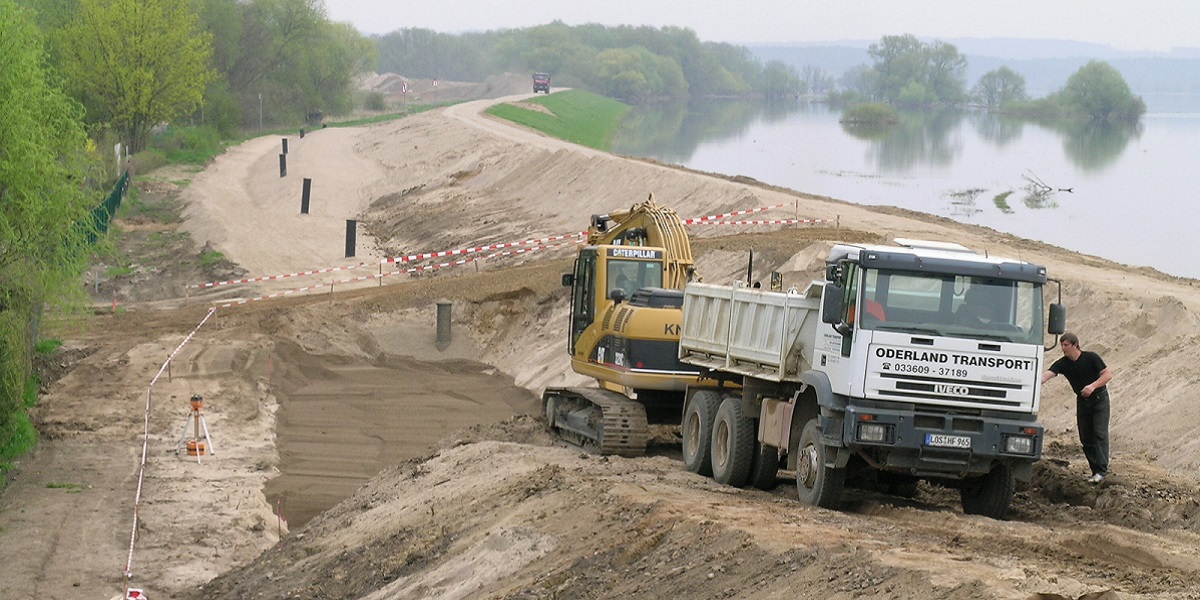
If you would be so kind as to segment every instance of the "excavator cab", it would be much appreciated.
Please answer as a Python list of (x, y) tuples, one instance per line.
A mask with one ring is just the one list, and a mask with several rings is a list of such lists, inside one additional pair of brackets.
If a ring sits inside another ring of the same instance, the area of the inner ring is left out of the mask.
[(636, 291), (646, 288), (663, 288), (663, 249), (657, 248), (603, 245), (586, 247), (581, 250), (576, 260), (573, 273), (564, 275), (563, 284), (572, 287), (571, 302), (571, 325), (569, 333), (569, 352), (574, 356), (576, 342), (595, 321), (597, 316), (633, 297)]

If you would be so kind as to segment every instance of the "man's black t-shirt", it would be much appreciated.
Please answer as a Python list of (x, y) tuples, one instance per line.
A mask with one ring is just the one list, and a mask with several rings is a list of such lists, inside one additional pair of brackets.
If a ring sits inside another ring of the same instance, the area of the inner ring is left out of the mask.
[(1078, 359), (1073, 361), (1065, 356), (1058, 359), (1049, 367), (1050, 371), (1066, 377), (1077, 396), (1081, 394), (1082, 388), (1094, 382), (1100, 377), (1100, 373), (1106, 368), (1106, 364), (1098, 354), (1088, 351), (1082, 351)]

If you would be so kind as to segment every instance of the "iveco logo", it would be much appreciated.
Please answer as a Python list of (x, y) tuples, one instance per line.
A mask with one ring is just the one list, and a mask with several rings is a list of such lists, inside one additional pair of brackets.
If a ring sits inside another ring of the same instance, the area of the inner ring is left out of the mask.
[(935, 387), (935, 392), (941, 394), (959, 396), (965, 396), (969, 395), (970, 391), (969, 387), (962, 385), (936, 384)]

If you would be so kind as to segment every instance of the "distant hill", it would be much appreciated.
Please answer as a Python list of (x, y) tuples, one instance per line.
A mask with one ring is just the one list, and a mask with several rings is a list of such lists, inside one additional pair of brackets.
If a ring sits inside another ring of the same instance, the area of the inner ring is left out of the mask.
[[(1144, 96), (1150, 110), (1177, 110), (1177, 98), (1157, 98), (1156, 95), (1197, 95), (1184, 104), (1196, 106), (1188, 112), (1200, 112), (1200, 48), (1177, 48), (1165, 53), (1121, 51), (1105, 45), (1059, 40), (992, 39), (951, 39), (941, 40), (955, 45), (968, 59), (967, 80), (969, 88), (984, 74), (1005, 65), (1025, 77), (1027, 90), (1034, 96), (1042, 96), (1062, 88), (1069, 76), (1090, 60), (1103, 60), (1119, 70), (1135, 93)], [(866, 49), (878, 40), (848, 40), (830, 44), (752, 45), (746, 46), (762, 61), (779, 60), (798, 69), (808, 65), (820, 67), (838, 80), (848, 68), (872, 63)]]

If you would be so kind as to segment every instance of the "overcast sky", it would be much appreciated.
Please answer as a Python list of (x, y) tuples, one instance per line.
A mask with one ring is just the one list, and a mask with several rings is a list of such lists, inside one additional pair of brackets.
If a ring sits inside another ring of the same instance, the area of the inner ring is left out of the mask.
[(331, 20), (352, 23), (361, 33), (386, 33), (411, 26), (448, 33), (529, 27), (560, 20), (568, 24), (678, 26), (693, 29), (701, 40), (736, 44), (876, 40), (885, 35), (911, 34), (935, 39), (990, 38), (1062, 39), (1106, 44), (1122, 50), (1166, 51), (1173, 47), (1200, 47), (1200, 0), (819, 0), (491, 0), (325, 0)]

